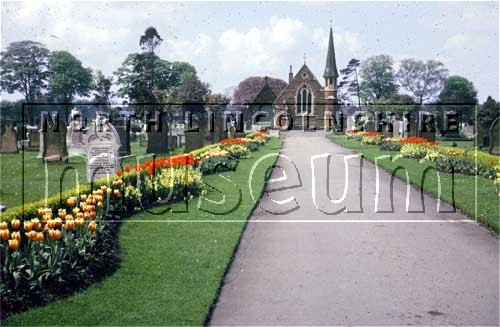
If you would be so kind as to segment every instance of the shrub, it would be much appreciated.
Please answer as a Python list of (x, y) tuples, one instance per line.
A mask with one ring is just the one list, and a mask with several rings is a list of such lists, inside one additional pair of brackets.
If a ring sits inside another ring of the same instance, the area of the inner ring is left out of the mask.
[(417, 159), (421, 159), (425, 157), (429, 153), (430, 147), (425, 143), (409, 143), (407, 144), (403, 144), (400, 151), (403, 156), (405, 157)]
[(387, 141), (387, 139), (384, 139), (380, 145), (380, 150), (385, 151), (400, 151), (402, 146), (400, 146), (402, 145), (398, 142)]
[(378, 145), (382, 143), (383, 137), (382, 135), (370, 136), (372, 135), (365, 135), (367, 136), (362, 136), (361, 143), (369, 145)]
[(201, 163), (199, 167), (200, 171), (204, 174), (212, 174), (218, 172), (226, 171), (235, 169), (237, 162), (235, 159), (228, 157), (215, 156), (204, 159)]
[(233, 144), (231, 145), (225, 147), (225, 148), (229, 153), (229, 155), (237, 159), (248, 158), (250, 158), (250, 152), (246, 146), (239, 144)]

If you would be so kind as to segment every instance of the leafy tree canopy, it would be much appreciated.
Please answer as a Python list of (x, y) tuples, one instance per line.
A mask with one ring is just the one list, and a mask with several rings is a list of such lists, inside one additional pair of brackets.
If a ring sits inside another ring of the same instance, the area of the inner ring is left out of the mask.
[(474, 119), (474, 110), (475, 106), (478, 102), (477, 97), (477, 91), (472, 82), (463, 77), (454, 75), (456, 76), (451, 76), (444, 82), (444, 87), (439, 96), (439, 102), (443, 104), (439, 106), (439, 111), (448, 110), (455, 110), (461, 115), (464, 122), (472, 123)]
[[(265, 78), (258, 76), (252, 76), (254, 77), (249, 77), (239, 83), (236, 89), (233, 94), (233, 102), (237, 104), (244, 104), (251, 103), (255, 98), (263, 87), (265, 83)], [(267, 82), (270, 88), (272, 89), (276, 96), (287, 86), (287, 83), (281, 79), (269, 77)]]
[(49, 71), (50, 75), (49, 80), (49, 92), (52, 99), (61, 102), (71, 102), (75, 96), (85, 97), (89, 95), (93, 85), (92, 69), (83, 67), (81, 62), (70, 53), (66, 51), (55, 51), (51, 53), (49, 60)]
[(23, 94), (27, 102), (35, 102), (36, 99), (41, 96), (42, 92), (46, 87), (46, 83), (48, 76), (48, 65), (49, 51), (42, 43), (31, 41), (12, 42), (7, 46), (6, 50), (0, 53), (1, 57), (0, 62), (0, 87), (4, 90), (10, 93), (17, 91)]
[(420, 104), (427, 100), (429, 100), (438, 94), (442, 89), (447, 76), (448, 72), (442, 63), (434, 60), (429, 60), (425, 62), (413, 59), (403, 59), (397, 74), (397, 77), (402, 87), (411, 92), (415, 100)]
[(379, 56), (368, 57), (361, 65), (360, 75), (363, 81), (360, 85), (361, 95), (366, 101), (372, 101), (384, 98), (389, 98), (398, 92), (398, 86), (395, 81), (395, 77), (393, 69), (393, 58), (387, 55), (377, 55)]

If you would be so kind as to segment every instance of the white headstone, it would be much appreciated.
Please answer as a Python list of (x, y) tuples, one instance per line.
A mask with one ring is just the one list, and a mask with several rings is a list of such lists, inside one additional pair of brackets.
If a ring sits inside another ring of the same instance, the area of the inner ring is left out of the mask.
[(355, 124), (355, 120), (354, 116), (348, 116), (347, 119), (346, 127), (346, 131), (356, 130)]
[(89, 130), (85, 142), (85, 150), (88, 162), (87, 167), (87, 181), (95, 181), (99, 179), (114, 175), (119, 168), (119, 161), (118, 150), (120, 146), (120, 139), (113, 125), (106, 120), (98, 116), (95, 123), (93, 125)]

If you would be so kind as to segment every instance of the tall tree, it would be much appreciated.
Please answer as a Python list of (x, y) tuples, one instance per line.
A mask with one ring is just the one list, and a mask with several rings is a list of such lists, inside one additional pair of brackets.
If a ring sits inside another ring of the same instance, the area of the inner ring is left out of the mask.
[(157, 47), (160, 46), (163, 40), (157, 31), (156, 28), (152, 27), (148, 27), (140, 38), (139, 44), (141, 48), (142, 49), (147, 52), (154, 53)]
[[(175, 84), (172, 80), (172, 64), (165, 60), (159, 58), (153, 53), (132, 53), (127, 56), (121, 67), (120, 66), (114, 74), (117, 79), (117, 83), (119, 87), (118, 94), (123, 97), (127, 97), (130, 102), (135, 103), (145, 102), (150, 103), (157, 102), (154, 95), (155, 91), (169, 91)], [(150, 69), (149, 64), (150, 60), (150, 56), (156, 57), (153, 69), (155, 74), (150, 74)], [(154, 79), (150, 80), (151, 76)]]
[(49, 71), (50, 75), (49, 80), (49, 90), (51, 98), (57, 101), (64, 102), (71, 102), (75, 96), (85, 97), (89, 95), (93, 85), (92, 69), (88, 68), (85, 68), (79, 60), (70, 53), (66, 51), (55, 51), (50, 55), (49, 62)]
[(449, 110), (455, 110), (460, 114), (462, 121), (471, 124), (473, 124), (475, 118), (474, 109), (478, 102), (477, 97), (477, 91), (472, 82), (461, 76), (451, 76), (444, 82), (444, 87), (439, 96), (439, 101), (437, 101), (443, 105), (438, 106), (440, 111)]
[(358, 100), (358, 106), (361, 107), (361, 99), (359, 82), (358, 75), (358, 69), (360, 65), (360, 60), (352, 58), (349, 62), (346, 68), (339, 70), (342, 76), (342, 80), (339, 84), (340, 95), (341, 94), (340, 98), (345, 101), (350, 101), (353, 96)]
[(393, 69), (393, 58), (387, 55), (379, 55), (377, 56), (370, 57), (361, 64), (360, 75), (362, 79), (362, 83), (360, 85), (361, 96), (367, 101), (371, 101), (378, 100), (382, 98), (389, 98), (398, 92), (398, 86), (395, 81), (395, 75)]
[(196, 114), (203, 113), (204, 109), (204, 100), (211, 92), (208, 84), (200, 81), (197, 75), (191, 75), (186, 78), (186, 80), (175, 90), (177, 102), (182, 104), (182, 109)]
[(490, 128), (494, 120), (500, 116), (500, 106), (499, 102), (495, 101), (491, 96), (488, 96), (487, 100), (482, 104), (479, 110), (478, 115), (478, 124), (479, 128), (486, 129)]
[(402, 87), (411, 92), (415, 100), (418, 104), (422, 104), (424, 101), (432, 99), (434, 97), (440, 92), (447, 77), (448, 71), (441, 62), (433, 60), (429, 60), (425, 62), (409, 58), (402, 60), (397, 76), (398, 80)]
[(113, 81), (113, 77), (107, 77), (99, 70), (97, 70), (94, 76), (94, 98), (96, 102), (104, 103), (109, 105), (112, 95), (113, 97), (113, 91), (112, 93), (111, 88)]
[(7, 46), (6, 50), (0, 53), (0, 73), (1, 77), (0, 82), (0, 87), (9, 93), (17, 91), (22, 93), (27, 103), (34, 102), (42, 93), (45, 88), (48, 75), (48, 65), (49, 51), (42, 43), (31, 41), (12, 42)]

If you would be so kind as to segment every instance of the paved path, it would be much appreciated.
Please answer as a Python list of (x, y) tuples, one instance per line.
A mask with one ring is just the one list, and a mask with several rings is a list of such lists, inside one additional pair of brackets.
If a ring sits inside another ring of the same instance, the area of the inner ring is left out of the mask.
[[(287, 179), (268, 183), (269, 195), (276, 200), (284, 200), (293, 195), (301, 208), (284, 215), (273, 215), (261, 209), (256, 209), (244, 234), (212, 317), (211, 325), (495, 325), (499, 325), (499, 241), (484, 228), (473, 222), (455, 222), (466, 217), (457, 213), (436, 213), (436, 200), (424, 196), (426, 213), (409, 213), (405, 212), (406, 196), (406, 184), (396, 179), (394, 185), (394, 213), (374, 213), (374, 200), (376, 189), (375, 166), (364, 160), (362, 170), (362, 192), (363, 213), (359, 212), (359, 160), (349, 160), (349, 191), (344, 204), (351, 212), (329, 215), (323, 213), (338, 210), (326, 197), (326, 159), (319, 160), (315, 168), (320, 172), (316, 180), (318, 209), (312, 201), (312, 178), (310, 157), (328, 152), (332, 155), (330, 163), (330, 198), (336, 199), (342, 196), (344, 181), (344, 155), (354, 154), (328, 140), (322, 132), (311, 133), (291, 132), (286, 139), (282, 153), (291, 159), (299, 172), (302, 186), (286, 190), (270, 191), (300, 183), (291, 164), (283, 157), (277, 163), (286, 170)], [(381, 171), (379, 211), (391, 209), (388, 197), (390, 175)], [(259, 204), (270, 211), (294, 208), (274, 203), (265, 194)], [(410, 211), (421, 209), (419, 192), (411, 187)], [(274, 180), (283, 176), (282, 170), (277, 168), (273, 172)], [(348, 222), (321, 222), (321, 220), (343, 220)], [(441, 211), (451, 210), (449, 206), (441, 205)]]

